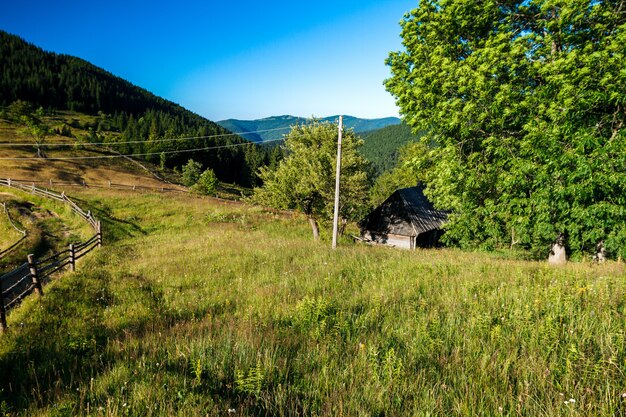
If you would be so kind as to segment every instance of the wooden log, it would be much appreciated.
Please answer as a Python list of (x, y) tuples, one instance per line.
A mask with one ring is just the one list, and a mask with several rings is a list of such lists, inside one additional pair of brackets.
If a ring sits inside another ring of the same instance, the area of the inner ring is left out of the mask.
[(69, 261), (70, 269), (73, 273), (75, 270), (75, 250), (74, 245), (75, 244), (71, 243), (69, 245)]
[(37, 267), (35, 260), (34, 254), (29, 254), (27, 258), (30, 272), (35, 289), (35, 291), (38, 295), (43, 296), (43, 291), (41, 283), (39, 279)]
[(102, 246), (102, 235), (101, 222), (98, 220), (96, 224), (97, 236), (97, 246), (100, 247)]

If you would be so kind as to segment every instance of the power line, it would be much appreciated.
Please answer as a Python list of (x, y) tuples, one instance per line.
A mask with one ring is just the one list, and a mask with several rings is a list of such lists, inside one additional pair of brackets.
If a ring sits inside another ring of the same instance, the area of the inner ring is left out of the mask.
[[(90, 156), (60, 157), (48, 157), (44, 158), (36, 157), (0, 157), (0, 160), (76, 160), (105, 159), (110, 159), (130, 157), (150, 156), (164, 154), (172, 154), (194, 152), (236, 147), (240, 146), (253, 145), (253, 142), (244, 143), (216, 146), (192, 149), (188, 149), (167, 151), (145, 153), (129, 154), (106, 155)], [(260, 142), (263, 143), (269, 143), (283, 140), (283, 138)]]
[[(70, 143), (66, 142), (62, 143), (43, 143), (38, 146), (64, 146), (87, 145), (122, 145), (126, 144), (151, 143), (181, 141), (216, 138), (234, 136), (239, 136), (258, 133), (264, 133), (288, 129), (292, 129), (290, 125), (285, 127), (253, 131), (237, 133), (233, 133), (193, 137), (171, 138), (151, 140), (140, 140), (116, 142), (74, 142)], [(0, 147), (23, 146), (33, 146), (33, 143), (22, 143), (0, 142)], [(269, 141), (263, 141), (257, 143), (264, 143)]]

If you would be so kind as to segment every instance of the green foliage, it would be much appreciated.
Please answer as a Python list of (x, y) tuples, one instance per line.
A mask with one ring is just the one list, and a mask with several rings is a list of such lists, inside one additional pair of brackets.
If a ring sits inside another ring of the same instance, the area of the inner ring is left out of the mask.
[(260, 395), (265, 379), (265, 373), (261, 362), (257, 360), (257, 364), (246, 372), (239, 370), (235, 370), (235, 390), (240, 393), (257, 397)]
[[(313, 120), (306, 124), (294, 126), (285, 137), (285, 158), (279, 164), (276, 170), (262, 168), (259, 175), (265, 185), (261, 188), (255, 188), (254, 201), (269, 206), (284, 209), (294, 209), (303, 213), (310, 219), (314, 235), (317, 239), (316, 221), (331, 219), (334, 205), (337, 140), (337, 126), (329, 123)], [(343, 133), (340, 202), (340, 215), (347, 219), (355, 219), (361, 216), (366, 205), (367, 189), (366, 160), (357, 152), (362, 142), (351, 129)]]
[[(218, 180), (214, 172), (209, 168), (204, 171), (199, 177), (197, 181), (193, 187), (193, 190), (201, 194), (209, 195), (215, 193), (218, 184)], [(183, 176), (185, 172), (183, 169)]]
[(397, 166), (392, 170), (384, 173), (378, 177), (370, 191), (370, 201), (373, 206), (377, 206), (390, 196), (395, 191), (402, 188), (411, 187), (415, 186), (419, 183), (423, 183), (426, 179), (425, 173), (428, 171), (426, 166), (422, 162), (424, 158), (430, 151), (429, 147), (422, 142), (415, 142), (407, 144), (398, 150), (399, 156), (399, 160)]
[(182, 166), (182, 178), (183, 184), (190, 187), (197, 183), (200, 178), (202, 171), (202, 165), (198, 162), (194, 161), (193, 159), (189, 159), (186, 165)]
[(402, 22), (403, 51), (391, 53), (387, 61), (393, 76), (386, 81), (386, 88), (394, 95), (406, 122), (416, 131), (427, 131), (424, 142), (435, 146), (417, 162), (426, 164), (427, 194), (439, 208), (452, 210), (445, 239), (460, 246), (494, 248), (517, 245), (540, 257), (546, 256), (550, 245), (559, 233), (566, 234), (568, 250), (577, 257), (592, 253), (597, 243), (603, 240), (612, 256), (626, 256), (626, 179), (625, 134), (626, 77), (624, 52), (626, 48), (626, 18), (618, 2), (536, 0), (506, 2), (453, 0), (447, 1), (422, 1)]

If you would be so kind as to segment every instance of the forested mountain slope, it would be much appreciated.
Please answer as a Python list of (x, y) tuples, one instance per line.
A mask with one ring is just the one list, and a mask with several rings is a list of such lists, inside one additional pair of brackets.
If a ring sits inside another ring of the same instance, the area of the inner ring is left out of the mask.
[(410, 127), (405, 124), (398, 124), (389, 126), (366, 133), (362, 135), (364, 144), (361, 150), (363, 154), (373, 165), (376, 174), (378, 175), (395, 167), (398, 159), (398, 150), (404, 145), (410, 142), (419, 140), (419, 136), (413, 134)]
[[(91, 128), (90, 140), (96, 142), (123, 142), (128, 144), (117, 147), (122, 153), (136, 155), (171, 168), (182, 167), (190, 158), (200, 162), (205, 168), (212, 168), (221, 180), (249, 186), (255, 184), (257, 171), (260, 166), (269, 163), (269, 151), (254, 145), (224, 147), (248, 142), (215, 123), (189, 111), (174, 103), (159, 97), (79, 58), (44, 51), (16, 36), (0, 31), (0, 108), (5, 108), (4, 115), (13, 116), (16, 122), (29, 115), (25, 108), (40, 108), (47, 112), (54, 110), (68, 110), (93, 115), (99, 115), (99, 123)], [(173, 138), (195, 138), (176, 141), (161, 141)], [(29, 106), (21, 106), (22, 101)], [(216, 147), (220, 149), (205, 150)]]

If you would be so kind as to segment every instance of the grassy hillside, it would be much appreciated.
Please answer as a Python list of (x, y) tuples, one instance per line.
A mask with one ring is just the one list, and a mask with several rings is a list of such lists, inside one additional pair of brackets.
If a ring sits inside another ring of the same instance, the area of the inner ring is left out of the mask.
[[(280, 139), (288, 132), (290, 127), (298, 124), (307, 123), (307, 118), (286, 115), (282, 116), (276, 116), (254, 120), (246, 120), (230, 119), (217, 122), (221, 126), (233, 132), (238, 133), (247, 139), (256, 142), (271, 141)], [(344, 116), (343, 121), (345, 129), (354, 129), (355, 132), (359, 133), (372, 131), (383, 127), (400, 123), (400, 119), (393, 117), (375, 119), (364, 119), (351, 116)], [(339, 116), (330, 116), (319, 120), (336, 123)], [(255, 133), (245, 133), (248, 132), (255, 132), (262, 130), (271, 130), (271, 131)]]
[(391, 169), (396, 166), (398, 159), (398, 150), (404, 145), (410, 142), (419, 140), (419, 136), (413, 134), (410, 127), (403, 123), (403, 124), (389, 126), (363, 134), (364, 145), (361, 150), (364, 156), (373, 164), (376, 174), (380, 174)]
[(32, 298), (9, 316), (10, 330), (0, 345), (0, 411), (22, 415), (94, 415), (98, 416), (313, 415), (341, 416), (386, 415), (460, 416), (477, 415), (577, 416), (622, 415), (626, 407), (626, 337), (624, 264), (612, 263), (602, 265), (572, 264), (562, 268), (452, 250), (419, 250), (414, 252), (356, 245), (344, 239), (335, 253), (328, 243), (311, 242), (305, 219), (286, 213), (276, 213), (257, 207), (183, 195), (136, 194), (111, 190), (81, 190), (78, 197), (103, 220), (106, 247), (82, 260), (78, 270), (49, 285), (43, 299)]
[[(168, 169), (164, 171), (147, 162), (135, 163), (125, 158), (106, 158), (98, 159), (94, 157), (115, 156), (117, 148), (113, 146), (98, 146), (88, 144), (92, 133), (91, 127), (98, 124), (100, 116), (93, 116), (69, 111), (67, 112), (55, 112), (42, 118), (43, 122), (50, 127), (52, 134), (45, 139), (45, 144), (61, 144), (57, 146), (44, 146), (47, 157), (30, 160), (8, 159), (0, 160), (0, 177), (32, 182), (62, 183), (80, 184), (84, 181), (89, 184), (108, 185), (109, 181), (118, 184), (138, 185), (148, 187), (163, 187), (163, 182), (157, 179), (151, 172), (156, 173), (159, 177), (173, 179)], [(0, 158), (32, 158), (37, 156), (33, 138), (26, 130), (24, 125), (0, 117)], [(121, 135), (116, 132), (106, 131), (100, 133), (100, 138), (114, 141)], [(70, 125), (70, 137), (54, 133)], [(57, 160), (57, 158), (83, 157), (96, 159)], [(18, 146), (14, 144), (31, 144), (26, 146)], [(168, 187), (177, 188), (174, 184), (169, 184)]]

